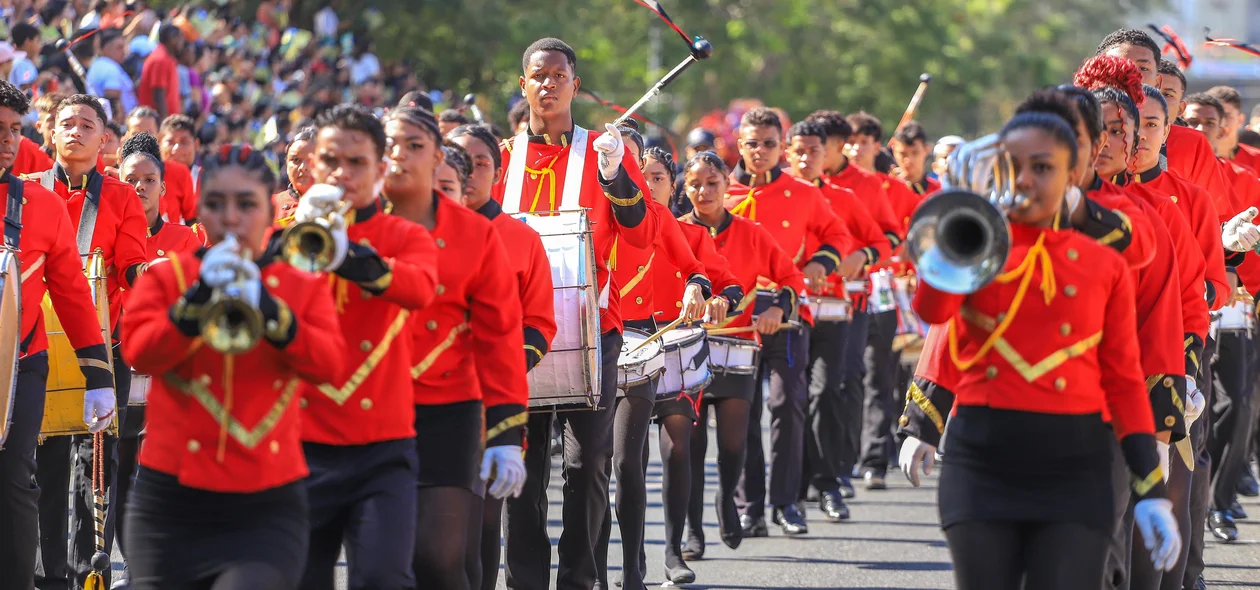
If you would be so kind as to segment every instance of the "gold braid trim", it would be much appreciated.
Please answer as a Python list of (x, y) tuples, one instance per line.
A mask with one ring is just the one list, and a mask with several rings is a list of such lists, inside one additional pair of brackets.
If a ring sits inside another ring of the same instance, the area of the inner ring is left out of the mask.
[(526, 425), (528, 418), (528, 412), (521, 412), (503, 420), (487, 431), (485, 435), (485, 440), (488, 441), (511, 429)]
[(1139, 496), (1145, 496), (1158, 483), (1163, 481), (1163, 476), (1162, 467), (1156, 466), (1152, 471), (1143, 478), (1140, 478), (1135, 475), (1132, 476), (1132, 483), (1134, 492)]
[(908, 391), (909, 396), (914, 402), (931, 420), (939, 433), (943, 434), (945, 424), (940, 414), (931, 402), (922, 391), (917, 384), (912, 382)]

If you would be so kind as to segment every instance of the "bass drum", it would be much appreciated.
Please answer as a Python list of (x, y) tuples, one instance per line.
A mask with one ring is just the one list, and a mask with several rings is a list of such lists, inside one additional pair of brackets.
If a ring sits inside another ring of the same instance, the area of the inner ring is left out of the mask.
[[(42, 302), (48, 340), (49, 370), (44, 416), (40, 434), (41, 438), (79, 434), (89, 434), (88, 427), (83, 420), (84, 398), (86, 383), (79, 366), (79, 361), (48, 296)], [(88, 256), (86, 269), (87, 279), (97, 311), (97, 316), (104, 342), (110, 343), (112, 337), (107, 327), (109, 323), (109, 308), (103, 260), (101, 253), (97, 251)], [(118, 424), (116, 414), (106, 432), (117, 435)], [(112, 373), (112, 355), (107, 355)]]
[(12, 414), (16, 392), (18, 358), (20, 354), (20, 316), (21, 286), (20, 265), (16, 253), (4, 249), (0, 254), (0, 449), (3, 449), (11, 426)]

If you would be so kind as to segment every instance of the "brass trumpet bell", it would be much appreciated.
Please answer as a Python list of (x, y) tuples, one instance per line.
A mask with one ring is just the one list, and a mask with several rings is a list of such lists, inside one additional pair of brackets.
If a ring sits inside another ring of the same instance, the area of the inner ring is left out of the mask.
[(204, 342), (212, 349), (222, 354), (241, 354), (251, 350), (262, 340), (264, 325), (261, 311), (246, 302), (230, 287), (215, 292), (200, 320), (201, 335)]
[(294, 268), (312, 273), (323, 271), (331, 264), (336, 248), (333, 236), (329, 228), (317, 221), (308, 221), (290, 226), (283, 231), (281, 256), (284, 261)]

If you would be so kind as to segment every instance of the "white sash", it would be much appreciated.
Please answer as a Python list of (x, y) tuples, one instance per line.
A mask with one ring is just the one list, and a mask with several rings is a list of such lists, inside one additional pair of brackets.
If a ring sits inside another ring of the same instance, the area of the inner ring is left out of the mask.
[[(569, 145), (569, 157), (565, 172), (563, 190), (557, 211), (580, 211), (580, 197), (584, 172), (585, 157), (589, 132), (575, 124), (572, 139)], [(503, 212), (512, 215), (519, 213), (522, 199), (526, 162), (528, 155), (528, 133), (520, 133), (513, 140), (511, 153), (518, 156), (511, 159), (505, 184), (503, 204)]]

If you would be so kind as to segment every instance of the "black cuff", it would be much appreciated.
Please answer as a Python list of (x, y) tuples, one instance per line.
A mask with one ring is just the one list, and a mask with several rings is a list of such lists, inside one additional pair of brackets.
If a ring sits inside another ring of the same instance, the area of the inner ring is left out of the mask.
[(902, 241), (901, 237), (896, 234), (892, 232), (885, 232), (884, 234), (890, 243), (890, 249), (894, 250), (899, 247)]
[(213, 292), (211, 288), (198, 281), (192, 284), (184, 295), (173, 304), (168, 315), (179, 331), (190, 338), (200, 336), (200, 319)]
[(612, 205), (615, 218), (620, 225), (627, 228), (633, 228), (642, 223), (646, 216), (648, 206), (641, 190), (629, 177), (624, 168), (619, 167), (618, 172), (613, 180), (607, 181), (602, 178), (602, 174), (598, 175), (600, 183), (606, 197)]
[(1185, 411), (1184, 402), (1185, 398), (1186, 384), (1184, 377), (1164, 374), (1155, 374), (1147, 377), (1147, 389), (1155, 421), (1154, 428), (1156, 432), (1167, 431), (1171, 433), (1171, 442), (1176, 442), (1186, 437)]
[(524, 348), (527, 372), (533, 369), (545, 356), (549, 351), (549, 343), (542, 333), (534, 327), (526, 326), (524, 329)]
[(363, 289), (375, 295), (379, 295), (385, 291), (392, 281), (392, 270), (386, 261), (371, 247), (358, 244), (350, 243), (347, 256), (335, 273), (342, 278), (355, 283)]
[(810, 262), (817, 262), (823, 266), (826, 271), (826, 275), (831, 275), (839, 266), (841, 261), (841, 257), (838, 250), (834, 247), (830, 245), (822, 245), (814, 255), (810, 258)]
[(1086, 220), (1075, 228), (1079, 231), (1096, 240), (1099, 244), (1111, 247), (1118, 252), (1122, 252), (1130, 245), (1132, 238), (1131, 225), (1126, 217), (1114, 210), (1106, 208), (1088, 197), (1084, 197), (1082, 204), (1086, 209)]
[(951, 391), (926, 379), (917, 377), (912, 380), (906, 395), (906, 404), (902, 415), (899, 419), (896, 434), (899, 444), (911, 435), (916, 438), (937, 448), (943, 435), (948, 415), (952, 410), (954, 395)]
[(486, 447), (502, 446), (509, 445), (524, 446), (525, 426), (529, 417), (525, 406), (514, 404), (503, 404), (486, 408), (485, 412), (486, 434)]
[(1245, 259), (1247, 252), (1235, 252), (1228, 249), (1224, 249), (1224, 256), (1226, 267), (1236, 267), (1242, 264)]
[(142, 263), (133, 265), (127, 268), (124, 274), (127, 284), (134, 287), (135, 283), (139, 276), (143, 274), (146, 269), (147, 271), (148, 263)]
[(275, 347), (282, 350), (295, 339), (297, 331), (297, 322), (289, 307), (283, 300), (272, 297), (264, 287), (261, 291), (259, 307), (264, 323), (264, 337)]
[(1155, 498), (1167, 498), (1168, 495), (1153, 434), (1134, 433), (1123, 438), (1120, 442), (1123, 454), (1130, 471), (1132, 483), (1132, 489), (1137, 501)]
[(712, 297), (712, 285), (708, 278), (701, 274), (696, 273), (689, 276), (686, 282), (689, 285), (698, 285), (702, 290), (703, 299), (706, 301)]
[(1196, 334), (1186, 334), (1184, 342), (1184, 347), (1186, 362), (1185, 375), (1194, 377), (1197, 380), (1200, 373), (1200, 366), (1204, 352), (1205, 344)]
[(858, 250), (866, 254), (867, 258), (866, 265), (871, 265), (877, 263), (879, 260), (879, 251), (873, 247), (868, 246)]
[[(1205, 281), (1205, 299), (1210, 309), (1214, 305), (1217, 298), (1217, 294), (1216, 289), (1213, 283), (1209, 281)], [(1230, 268), (1227, 268), (1227, 272), (1229, 272)]]
[(773, 305), (783, 310), (784, 321), (789, 321), (797, 319), (798, 296), (794, 290), (788, 287), (784, 287), (778, 292)]
[(728, 300), (728, 305), (729, 313), (734, 313), (743, 299), (744, 295), (742, 288), (738, 285), (731, 285), (722, 290), (720, 295)]
[(81, 371), (85, 378), (85, 388), (89, 390), (103, 388), (113, 388), (115, 385), (109, 347), (104, 344), (90, 346), (75, 350)]

